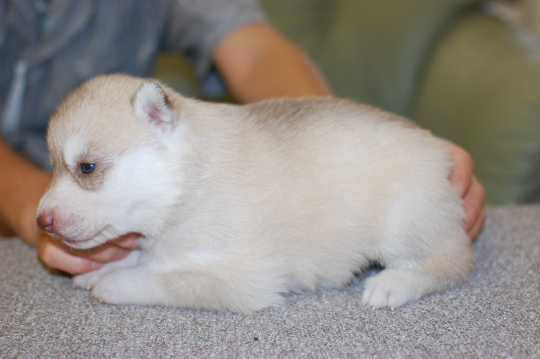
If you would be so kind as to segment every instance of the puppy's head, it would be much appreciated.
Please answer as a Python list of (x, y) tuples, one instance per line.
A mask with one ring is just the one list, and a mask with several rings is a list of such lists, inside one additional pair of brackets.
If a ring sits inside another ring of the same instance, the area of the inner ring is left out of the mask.
[[(177, 104), (182, 98), (156, 82), (118, 75), (98, 77), (88, 81), (66, 98), (50, 121), (47, 138), (53, 166), (52, 182), (39, 205), (37, 219), (38, 226), (76, 248), (91, 248), (130, 232), (138, 232), (144, 235), (155, 235), (167, 223), (170, 209), (180, 197), (181, 161), (178, 157), (178, 151), (171, 151), (172, 134), (179, 131)], [(174, 97), (172, 104), (166, 93)], [(175, 159), (170, 155), (176, 152)]]

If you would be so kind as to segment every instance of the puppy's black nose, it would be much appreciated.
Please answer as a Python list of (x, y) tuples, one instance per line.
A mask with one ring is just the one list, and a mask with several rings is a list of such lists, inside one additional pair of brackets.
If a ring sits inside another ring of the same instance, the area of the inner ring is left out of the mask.
[(53, 217), (50, 215), (44, 214), (40, 214), (37, 218), (36, 222), (37, 222), (38, 227), (50, 233), (54, 232), (53, 231)]

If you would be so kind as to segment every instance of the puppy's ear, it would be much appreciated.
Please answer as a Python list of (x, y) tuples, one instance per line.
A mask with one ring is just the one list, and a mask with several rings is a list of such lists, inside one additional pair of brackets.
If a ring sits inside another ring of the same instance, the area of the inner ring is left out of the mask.
[(158, 84), (151, 81), (146, 81), (139, 89), (133, 100), (133, 105), (136, 115), (143, 120), (147, 121), (162, 130), (167, 131), (171, 129), (173, 124), (173, 110), (171, 109), (170, 104), (162, 88)]

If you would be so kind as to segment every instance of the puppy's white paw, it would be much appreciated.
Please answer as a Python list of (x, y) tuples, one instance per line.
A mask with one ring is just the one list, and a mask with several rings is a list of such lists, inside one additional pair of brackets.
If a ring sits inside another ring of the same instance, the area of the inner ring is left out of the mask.
[(72, 278), (72, 286), (88, 290), (92, 289), (100, 279), (102, 277), (103, 273), (98, 270), (99, 271), (94, 271), (83, 274), (77, 275)]
[(387, 307), (393, 310), (401, 306), (409, 301), (419, 299), (423, 294), (423, 285), (419, 282), (421, 275), (416, 274), (412, 271), (406, 270), (388, 269), (367, 280), (365, 286), (362, 301), (364, 305), (368, 305), (376, 309)]
[(91, 293), (93, 297), (97, 299), (101, 302), (112, 304), (124, 304), (128, 302), (126, 299), (125, 283), (122, 283), (121, 278), (114, 272), (104, 276), (97, 282), (93, 288)]
[(99, 281), (110, 273), (114, 272), (121, 268), (135, 267), (137, 264), (142, 251), (137, 250), (133, 250), (127, 257), (121, 260), (110, 262), (105, 264), (102, 268), (86, 273), (79, 275), (74, 276), (72, 280), (72, 286), (80, 288), (90, 290), (96, 286)]

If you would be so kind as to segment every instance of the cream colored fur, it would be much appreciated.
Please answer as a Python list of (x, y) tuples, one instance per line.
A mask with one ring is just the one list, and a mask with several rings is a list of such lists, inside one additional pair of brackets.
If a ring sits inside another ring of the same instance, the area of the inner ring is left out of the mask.
[[(461, 200), (447, 178), (452, 165), (448, 144), (394, 114), (350, 101), (327, 98), (275, 99), (244, 106), (208, 103), (185, 98), (156, 81), (116, 75), (93, 78), (68, 97), (61, 105), (49, 124), (48, 141), (54, 169), (52, 183), (40, 204), (38, 215), (53, 218), (53, 233), (75, 248), (92, 248), (129, 232), (142, 232), (141, 248), (125, 259), (105, 265), (102, 269), (74, 277), (74, 286), (91, 289), (93, 296), (107, 303), (151, 304), (247, 312), (283, 304), (284, 293), (323, 288), (340, 288), (350, 283), (356, 273), (377, 261), (386, 269), (366, 281), (363, 302), (369, 306), (395, 308), (425, 295), (455, 286), (467, 277), (474, 259), (462, 223), (464, 216)], [(86, 174), (80, 170), (83, 163), (97, 165), (93, 172)]]

